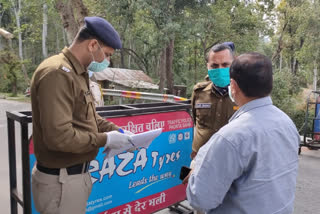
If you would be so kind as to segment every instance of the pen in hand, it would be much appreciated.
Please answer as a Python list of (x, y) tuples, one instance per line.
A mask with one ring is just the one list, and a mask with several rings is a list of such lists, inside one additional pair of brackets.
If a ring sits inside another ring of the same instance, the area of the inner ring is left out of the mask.
[[(123, 134), (125, 134), (124, 130), (120, 128), (119, 129), (118, 131)], [(129, 139), (129, 143), (130, 142), (132, 146), (136, 147), (133, 143), (131, 139)]]

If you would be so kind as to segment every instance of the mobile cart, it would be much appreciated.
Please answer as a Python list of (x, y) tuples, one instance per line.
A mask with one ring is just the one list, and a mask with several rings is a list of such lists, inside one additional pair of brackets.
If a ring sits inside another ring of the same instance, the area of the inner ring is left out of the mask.
[(320, 149), (320, 91), (311, 91), (308, 96), (307, 100), (307, 104), (305, 116), (305, 120), (303, 130), (303, 139), (300, 144), (299, 153), (300, 155), (301, 151), (301, 147), (304, 146), (315, 150)]
[[(189, 165), (193, 132), (193, 122), (189, 113), (191, 107), (189, 101), (174, 103), (153, 103), (96, 107), (98, 114), (121, 127), (134, 133), (139, 133), (153, 129), (162, 128), (162, 134), (147, 148), (142, 148), (132, 153), (125, 152), (105, 160), (102, 147), (95, 160), (90, 161), (90, 170), (93, 186), (91, 194), (87, 204), (86, 214), (107, 213), (131, 213), (148, 214), (167, 208), (178, 213), (192, 213), (192, 210), (180, 203), (186, 199), (185, 187), (178, 176), (183, 165)], [(33, 140), (29, 138), (28, 124), (32, 123), (32, 114), (29, 110), (20, 112), (7, 112), (10, 186), (10, 198), (11, 214), (18, 214), (18, 205), (21, 205), (24, 214), (38, 214), (34, 206), (31, 195), (31, 171), (36, 162), (33, 147)], [(21, 146), (22, 156), (22, 193), (18, 191), (17, 182), (17, 165), (16, 146)], [(16, 143), (15, 126), (16, 122), (21, 124), (21, 145)]]

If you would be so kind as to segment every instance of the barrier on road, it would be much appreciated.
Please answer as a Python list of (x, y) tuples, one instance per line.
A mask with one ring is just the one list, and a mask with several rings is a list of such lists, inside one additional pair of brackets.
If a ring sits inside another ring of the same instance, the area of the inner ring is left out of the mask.
[[(189, 113), (190, 107), (189, 102), (181, 102), (179, 103), (156, 103), (98, 107), (97, 112), (104, 117), (125, 129), (135, 133), (139, 133), (159, 128), (163, 128), (163, 133), (157, 138), (152, 143), (148, 149), (143, 148), (133, 153), (125, 152), (118, 155), (112, 158), (103, 160), (105, 159), (100, 150), (96, 159), (90, 162), (90, 169), (93, 185), (93, 189), (87, 204), (87, 214), (99, 213), (103, 214), (122, 213), (151, 213), (175, 204), (185, 199), (185, 188), (179, 179), (180, 166), (189, 165), (193, 132), (193, 123)], [(32, 123), (31, 112), (7, 112), (8, 123), (9, 149), (10, 183), (11, 213), (17, 213), (17, 205), (18, 203), (23, 207), (24, 213), (37, 213), (34, 208), (31, 198), (30, 185), (30, 173), (35, 163), (35, 158), (33, 152), (32, 140), (29, 146), (28, 133), (28, 123)], [(22, 134), (23, 182), (23, 198), (20, 197), (16, 190), (16, 159), (14, 150), (15, 146), (14, 131), (14, 121), (20, 122), (22, 129)]]
[(183, 101), (187, 101), (187, 99), (185, 98), (169, 94), (162, 94), (143, 92), (127, 91), (123, 90), (107, 89), (102, 89), (103, 95), (106, 96), (115, 96), (125, 98), (140, 99), (144, 100), (148, 100), (164, 102), (171, 102), (171, 103)]

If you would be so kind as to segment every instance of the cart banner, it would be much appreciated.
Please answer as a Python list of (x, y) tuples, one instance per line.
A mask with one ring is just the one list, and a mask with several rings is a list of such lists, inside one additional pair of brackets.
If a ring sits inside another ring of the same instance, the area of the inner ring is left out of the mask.
[(316, 100), (315, 116), (315, 120), (313, 122), (313, 139), (318, 141), (319, 139), (320, 141), (320, 96), (318, 96)]
[[(186, 197), (185, 186), (181, 184), (179, 177), (180, 170), (183, 165), (189, 166), (191, 161), (190, 156), (192, 150), (193, 126), (193, 122), (189, 114), (184, 111), (178, 111), (176, 112), (170, 112), (113, 118), (108, 119), (120, 127), (136, 134), (147, 131), (162, 128), (164, 132), (151, 143), (148, 149), (142, 148), (133, 153), (125, 152), (108, 159), (104, 159), (103, 148), (101, 148), (95, 160), (91, 161), (89, 170), (93, 184), (92, 191), (87, 203), (86, 214), (117, 214), (124, 213), (128, 214), (133, 213), (151, 213), (167, 207), (185, 199)], [(31, 171), (35, 163), (35, 157), (33, 153), (33, 147), (31, 142), (30, 147), (30, 157)], [(37, 213), (32, 202), (32, 213)]]

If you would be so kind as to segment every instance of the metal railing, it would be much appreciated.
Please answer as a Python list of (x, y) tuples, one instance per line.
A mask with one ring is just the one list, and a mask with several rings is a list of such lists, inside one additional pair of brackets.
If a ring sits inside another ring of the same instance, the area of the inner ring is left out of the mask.
[(123, 90), (107, 89), (102, 89), (103, 95), (106, 96), (115, 96), (125, 98), (139, 99), (156, 101), (165, 102), (169, 102), (173, 103), (181, 101), (186, 101), (187, 99), (185, 98), (169, 94), (161, 94), (144, 92), (128, 91)]

